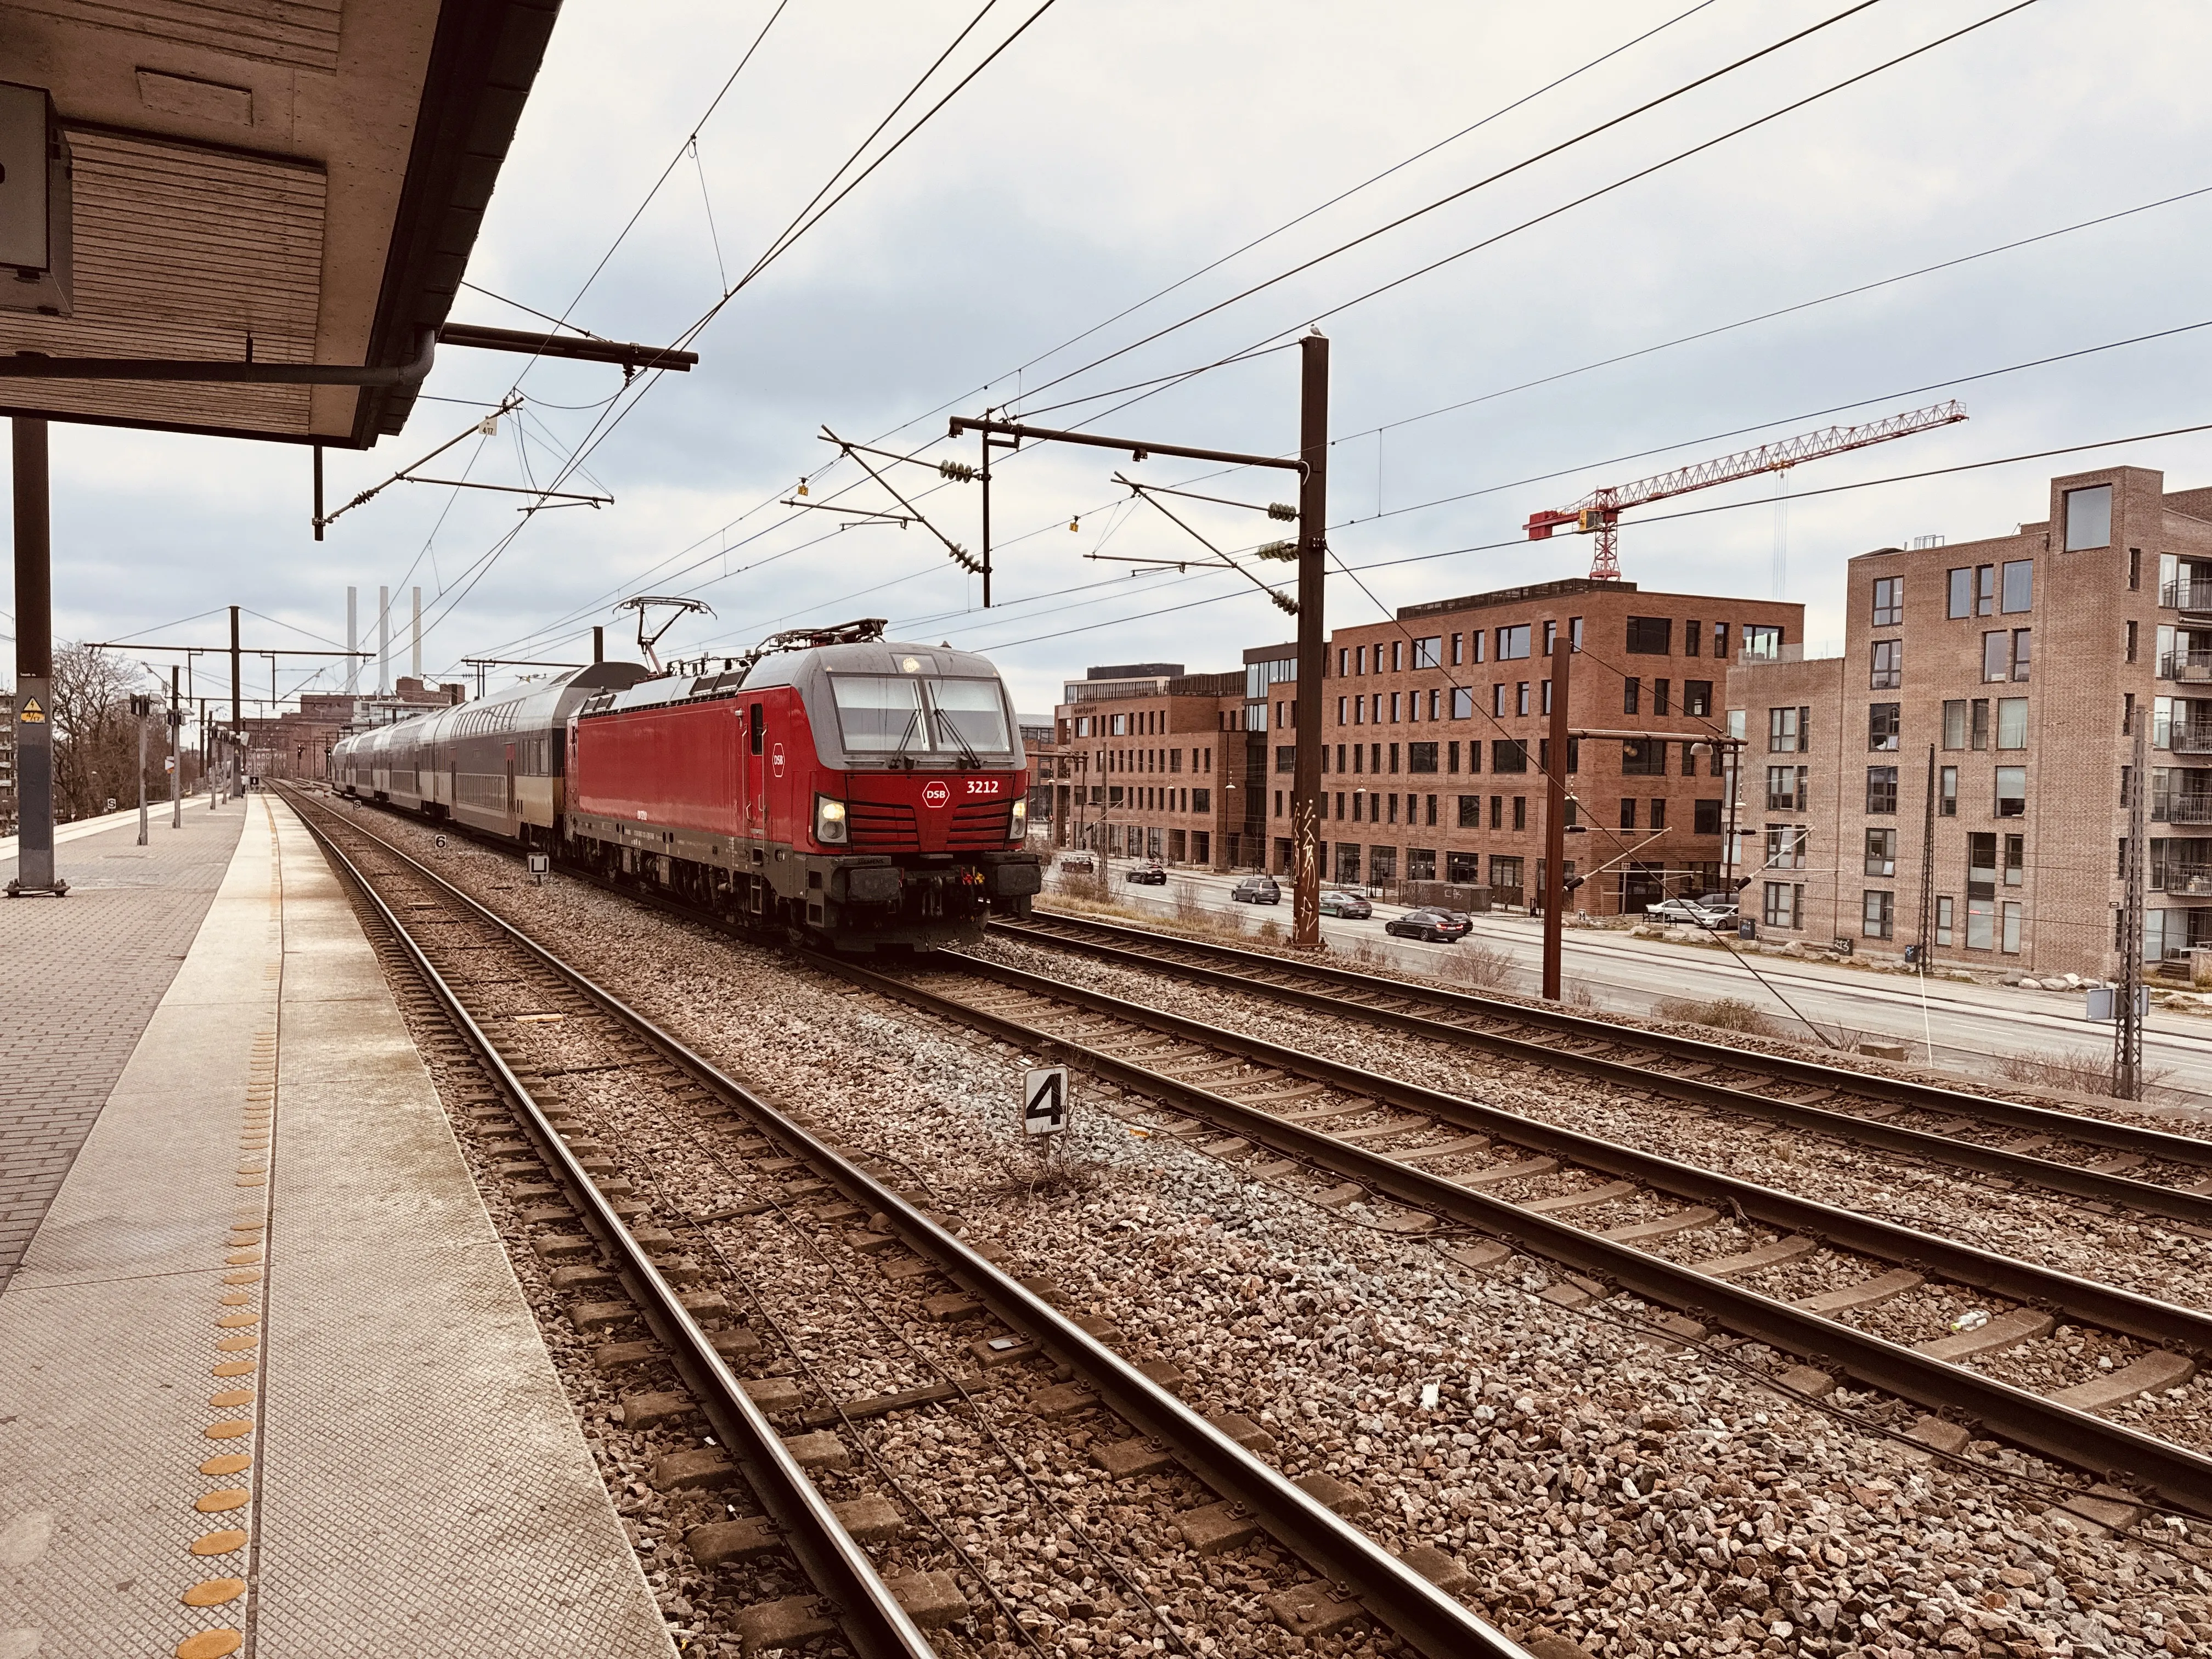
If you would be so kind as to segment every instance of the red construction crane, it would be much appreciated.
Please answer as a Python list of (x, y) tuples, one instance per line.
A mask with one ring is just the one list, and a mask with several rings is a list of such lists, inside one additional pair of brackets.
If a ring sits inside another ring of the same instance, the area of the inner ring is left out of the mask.
[(1627, 508), (1759, 474), (1783, 471), (1801, 463), (1911, 435), (1968, 419), (1961, 404), (1954, 400), (1856, 425), (1831, 427), (1619, 486), (1600, 487), (1571, 507), (1534, 513), (1524, 526), (1530, 539), (1548, 539), (1555, 528), (1565, 526), (1596, 537), (1590, 579), (1619, 580), (1616, 541), (1619, 515)]

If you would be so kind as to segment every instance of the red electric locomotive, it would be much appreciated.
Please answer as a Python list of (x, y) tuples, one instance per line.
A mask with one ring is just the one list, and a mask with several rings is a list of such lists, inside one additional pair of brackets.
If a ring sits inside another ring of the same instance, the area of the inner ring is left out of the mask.
[(1018, 726), (996, 671), (986, 658), (947, 647), (885, 642), (878, 619), (777, 635), (725, 674), (659, 677), (592, 696), (568, 716), (566, 732), (567, 796), (562, 847), (568, 857), (609, 875), (650, 884), (699, 905), (846, 950), (937, 945), (979, 939), (988, 914), (1024, 915), (1042, 882), (1038, 858), (1025, 851), (1025, 764)]

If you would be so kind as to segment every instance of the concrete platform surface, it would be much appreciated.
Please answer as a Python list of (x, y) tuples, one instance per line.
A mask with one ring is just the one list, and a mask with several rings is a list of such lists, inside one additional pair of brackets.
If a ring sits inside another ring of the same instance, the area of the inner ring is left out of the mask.
[[(136, 846), (136, 811), (119, 821), (92, 820), (60, 828), (58, 867), (72, 889), (67, 897), (0, 898), (0, 1290), (14, 1269), (185, 955), (231, 860), (248, 807), (240, 802), (210, 810), (203, 799), (176, 830), (163, 818), (154, 823), (146, 848)], [(13, 872), (12, 862), (0, 868), (0, 887)]]
[(459, 1656), (669, 1656), (672, 1646), (416, 1053), (352, 912), (311, 841), (281, 802), (257, 796), (207, 915), (0, 1302), (0, 1655), (292, 1658), (368, 1650)]

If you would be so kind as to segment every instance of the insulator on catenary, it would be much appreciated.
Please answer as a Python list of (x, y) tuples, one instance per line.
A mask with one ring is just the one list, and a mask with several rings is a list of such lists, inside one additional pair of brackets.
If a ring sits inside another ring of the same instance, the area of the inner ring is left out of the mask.
[(1261, 545), (1255, 550), (1255, 556), (1265, 560), (1285, 562), (1294, 562), (1297, 556), (1297, 547), (1293, 540), (1279, 540)]
[(1267, 508), (1267, 516), (1272, 520), (1285, 521), (1294, 521), (1298, 516), (1298, 507), (1290, 504), (1275, 502), (1268, 505)]
[(1275, 605), (1285, 613), (1296, 617), (1298, 613), (1299, 608), (1296, 600), (1283, 593), (1270, 590), (1269, 598)]
[(938, 469), (941, 476), (948, 480), (964, 483), (975, 481), (978, 471), (974, 465), (952, 459), (944, 459), (938, 464)]

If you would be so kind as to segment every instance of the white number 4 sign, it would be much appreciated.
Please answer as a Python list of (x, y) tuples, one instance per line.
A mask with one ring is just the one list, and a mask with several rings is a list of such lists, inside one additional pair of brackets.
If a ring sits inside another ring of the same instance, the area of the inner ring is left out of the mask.
[(1026, 1071), (1023, 1094), (1024, 1133), (1032, 1135), (1057, 1133), (1066, 1127), (1069, 1109), (1068, 1072), (1065, 1066)]

